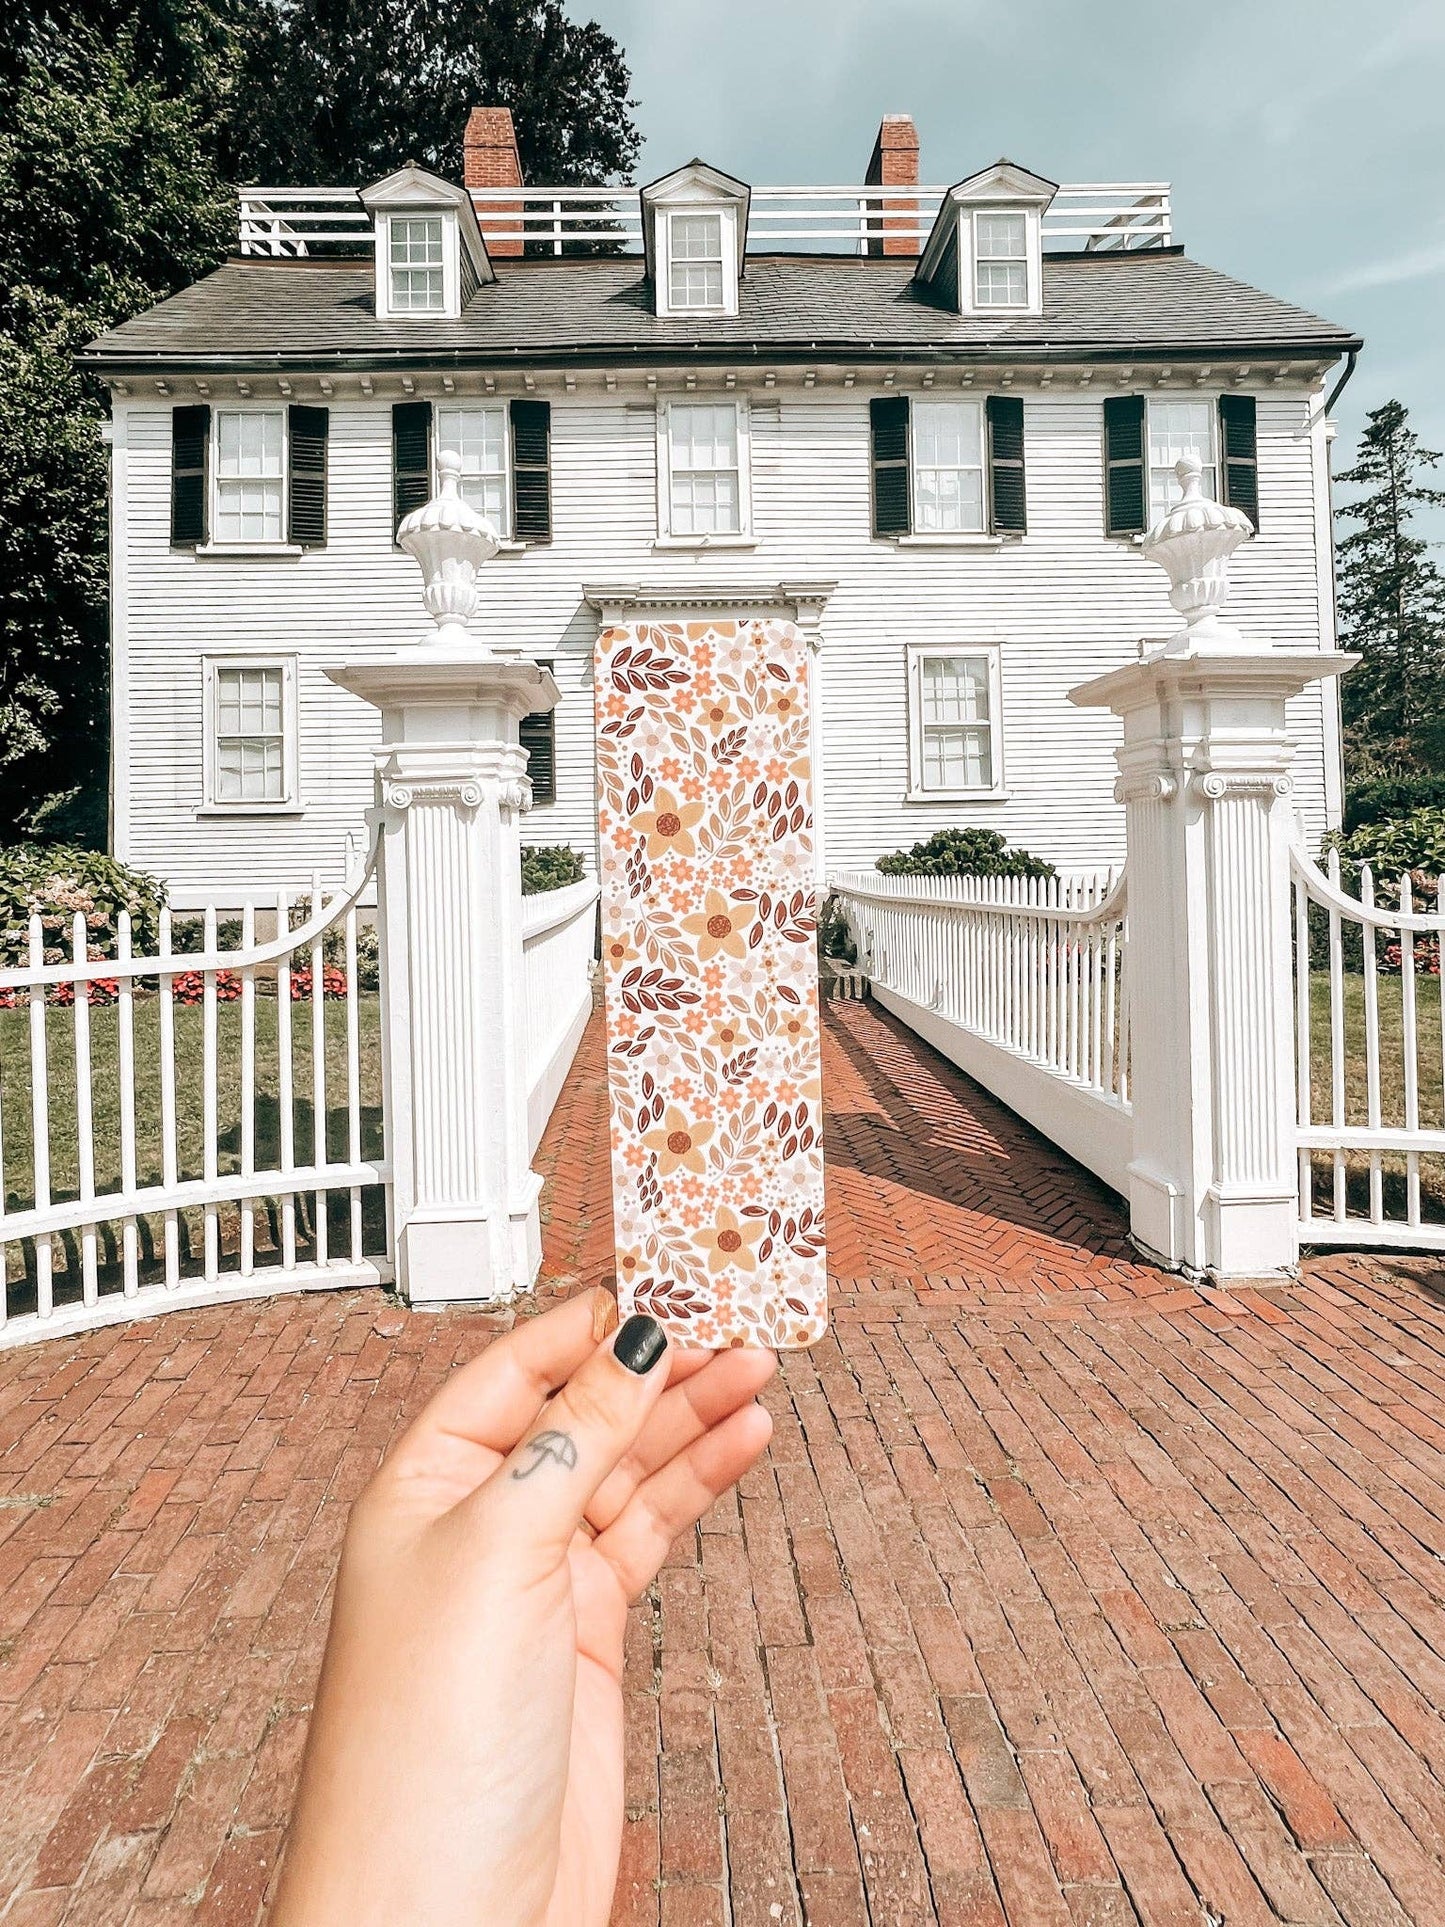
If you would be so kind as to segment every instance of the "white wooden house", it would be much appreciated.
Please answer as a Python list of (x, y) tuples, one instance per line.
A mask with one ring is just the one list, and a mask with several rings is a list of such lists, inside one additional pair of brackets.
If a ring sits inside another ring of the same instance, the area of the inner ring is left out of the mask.
[[(639, 191), (524, 188), (506, 112), (479, 109), (469, 122), (465, 187), (407, 168), (368, 189), (251, 190), (242, 195), (240, 253), (210, 276), (90, 345), (82, 359), (113, 394), (114, 852), (166, 877), (181, 902), (276, 886), (318, 867), (332, 875), (372, 796), (373, 711), (324, 675), (420, 632), (415, 565), (393, 542), (398, 519), (432, 492), (438, 450), (461, 453), (466, 493), (502, 530), (476, 625), (490, 644), (549, 663), (563, 692), (557, 714), (527, 728), (535, 793), (526, 838), (594, 847), (591, 650), (602, 609), (788, 607), (815, 641), (821, 863), (847, 870), (950, 824), (988, 825), (1064, 865), (1123, 855), (1111, 716), (1071, 706), (1065, 692), (1177, 628), (1160, 572), (1139, 553), (1139, 535), (1170, 501), (1175, 459), (1197, 452), (1211, 490), (1250, 513), (1259, 533), (1235, 561), (1235, 617), (1248, 638), (1289, 650), (1334, 646), (1326, 410), (1338, 363), (1361, 345), (1349, 332), (1193, 261), (1173, 241), (1167, 187), (1064, 186), (1002, 160), (948, 189), (918, 187), (911, 121), (886, 120), (861, 187), (752, 189), (698, 160)], [(1338, 817), (1340, 779), (1336, 684), (1326, 680), (1298, 697), (1296, 797), (1313, 833)]]

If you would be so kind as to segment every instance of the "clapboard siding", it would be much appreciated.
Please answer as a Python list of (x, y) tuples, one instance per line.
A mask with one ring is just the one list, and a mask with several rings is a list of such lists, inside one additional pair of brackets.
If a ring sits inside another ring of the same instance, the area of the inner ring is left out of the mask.
[[(1113, 802), (1115, 719), (1071, 706), (1066, 691), (1176, 629), (1163, 574), (1131, 545), (1102, 536), (1102, 399), (1088, 392), (1030, 394), (1025, 401), (1029, 533), (999, 549), (902, 547), (869, 539), (868, 393), (833, 389), (760, 396), (752, 405), (753, 550), (695, 554), (656, 550), (655, 407), (603, 394), (552, 397), (554, 540), (548, 548), (500, 555), (484, 569), (478, 631), (495, 648), (549, 658), (562, 691), (557, 727), (557, 799), (524, 820), (525, 838), (593, 849), (590, 658), (596, 623), (580, 592), (585, 581), (837, 578), (821, 629), (824, 831), (829, 865), (850, 868), (951, 823), (982, 822), (1064, 864), (1116, 860), (1123, 854), (1123, 814)], [(170, 408), (118, 401), (116, 431), (126, 444), (126, 650), (128, 807), (116, 825), (119, 852), (193, 893), (226, 878), (267, 889), (319, 868), (334, 876), (371, 800), (375, 713), (325, 680), (325, 668), (391, 651), (427, 630), (415, 564), (392, 544), (389, 400), (332, 402), (328, 547), (296, 558), (199, 558), (168, 546)], [(1276, 388), (1259, 395), (1260, 536), (1235, 558), (1235, 619), (1252, 640), (1300, 650), (1321, 644), (1321, 572), (1314, 461), (1305, 390)], [(202, 815), (202, 658), (209, 653), (295, 654), (298, 664), (300, 815), (276, 818)], [(907, 645), (1001, 643), (1006, 801), (908, 803)], [(1312, 688), (1292, 712), (1302, 745), (1296, 793), (1312, 832), (1326, 826), (1330, 692)]]

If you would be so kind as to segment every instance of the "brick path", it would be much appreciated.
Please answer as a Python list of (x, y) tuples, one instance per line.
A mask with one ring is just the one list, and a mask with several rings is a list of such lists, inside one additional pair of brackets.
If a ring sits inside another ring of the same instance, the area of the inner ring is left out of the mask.
[[(1445, 1573), (1445, 1278), (1424, 1263), (1317, 1260), (1297, 1287), (1233, 1298), (1195, 1293), (1128, 1261), (1110, 1204), (1036, 1139), (864, 1006), (829, 1024), (830, 1231), (841, 1278), (833, 1333), (811, 1353), (792, 1355), (768, 1397), (778, 1423), (770, 1458), (677, 1554), (631, 1623), (629, 1816), (618, 1923), (1012, 1923), (1012, 1927), (1445, 1923)], [(372, 1292), (191, 1313), (0, 1356), (0, 1919), (15, 1923), (253, 1923), (276, 1864), (346, 1509), (399, 1425), (497, 1323), (472, 1313), (414, 1317)], [(552, 1288), (603, 1269), (607, 1234), (596, 1038), (590, 1040), (547, 1143)]]

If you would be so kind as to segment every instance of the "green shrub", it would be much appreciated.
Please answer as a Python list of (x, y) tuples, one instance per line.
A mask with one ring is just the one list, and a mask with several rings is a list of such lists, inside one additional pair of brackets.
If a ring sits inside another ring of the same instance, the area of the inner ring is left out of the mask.
[(1419, 773), (1371, 779), (1352, 787), (1346, 797), (1343, 828), (1347, 834), (1361, 827), (1407, 816), (1418, 811), (1445, 807), (1445, 776)]
[(165, 887), (157, 878), (130, 868), (94, 850), (58, 844), (22, 844), (0, 851), (0, 965), (17, 968), (28, 962), (28, 921), (36, 911), (42, 918), (45, 961), (58, 962), (70, 958), (72, 921), (78, 911), (84, 916), (89, 954), (95, 958), (115, 955), (119, 912), (130, 911), (133, 948), (139, 955), (155, 950), (159, 915), (165, 901)]
[(585, 873), (584, 859), (579, 853), (565, 846), (523, 846), (521, 853), (522, 891), (524, 895), (537, 894), (565, 887), (582, 880)]
[(1440, 874), (1445, 873), (1445, 806), (1418, 808), (1403, 816), (1361, 824), (1351, 832), (1330, 832), (1323, 841), (1322, 854), (1326, 860), (1332, 847), (1340, 852), (1342, 877), (1354, 888), (1358, 888), (1359, 866), (1367, 862), (1371, 867), (1379, 900), (1398, 903), (1400, 877), (1409, 872), (1416, 906), (1434, 901)]
[(837, 897), (830, 895), (825, 902), (818, 918), (817, 937), (819, 957), (839, 960), (851, 966), (857, 962), (857, 950), (845, 915)]
[(876, 867), (881, 873), (902, 875), (1047, 878), (1055, 874), (1053, 865), (1021, 849), (1009, 849), (1005, 839), (996, 831), (974, 828), (943, 829), (905, 851), (900, 851), (878, 858)]

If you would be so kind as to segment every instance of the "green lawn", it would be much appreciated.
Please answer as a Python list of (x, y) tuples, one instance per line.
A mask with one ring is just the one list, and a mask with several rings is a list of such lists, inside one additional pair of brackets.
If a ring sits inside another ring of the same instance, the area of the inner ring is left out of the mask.
[[(311, 1003), (280, 1005), (272, 995), (256, 998), (255, 1167), (262, 1170), (280, 1161), (281, 1090), (278, 1072), (278, 1018), (284, 1013), (291, 1021), (294, 1164), (312, 1163), (315, 1140)], [(0, 1170), (8, 1209), (24, 1210), (35, 1202), (28, 1012), (0, 1010)], [(73, 1016), (67, 1009), (47, 1011), (51, 1197), (58, 1200), (79, 1195)], [(117, 1006), (95, 1006), (90, 1011), (95, 1189), (100, 1195), (118, 1185), (121, 1167), (121, 1090)], [(134, 1002), (136, 1164), (139, 1184), (160, 1184), (163, 1175), (158, 997), (141, 995)], [(183, 1180), (205, 1175), (201, 1008), (175, 1009), (177, 1175)], [(241, 1169), (241, 1011), (238, 1003), (217, 1006), (217, 1168), (222, 1175)], [(336, 1160), (348, 1155), (346, 1009), (344, 1000), (325, 1000), (325, 1154)], [(383, 1151), (377, 995), (360, 996), (361, 1156), (379, 1160)], [(57, 1296), (65, 1297), (78, 1274), (77, 1241), (67, 1235), (64, 1252), (56, 1249)], [(257, 1255), (275, 1250), (280, 1240), (275, 1203), (257, 1207)], [(143, 1272), (150, 1275), (161, 1267), (161, 1222), (142, 1221)], [(347, 1204), (344, 1195), (332, 1199), (328, 1215), (332, 1254), (345, 1249)], [(182, 1214), (183, 1265), (189, 1267), (198, 1252), (200, 1211)], [(314, 1236), (313, 1199), (298, 1200), (297, 1240), (304, 1254)], [(240, 1213), (234, 1206), (221, 1209), (222, 1250), (238, 1248)], [(376, 1250), (380, 1232), (380, 1198), (367, 1193), (367, 1250)], [(106, 1231), (103, 1276), (119, 1265), (115, 1238)], [(11, 1305), (18, 1310), (16, 1268), (11, 1252)], [(33, 1286), (33, 1252), (24, 1252), (25, 1272)]]
[[(1419, 1090), (1419, 1122), (1424, 1129), (1445, 1127), (1445, 1094), (1442, 1089), (1441, 980), (1416, 977), (1416, 1062)], [(1381, 1123), (1401, 1127), (1405, 1120), (1405, 1059), (1401, 976), (1381, 974), (1377, 979), (1380, 1023)], [(1367, 1062), (1365, 1043), (1365, 987), (1363, 975), (1345, 973), (1342, 978), (1345, 1055), (1344, 1121), (1348, 1124), (1368, 1123)], [(1323, 1125), (1332, 1121), (1330, 980), (1327, 972), (1312, 973), (1310, 1006), (1312, 1122)], [(1419, 1161), (1423, 1217), (1437, 1222), (1445, 1218), (1445, 1158), (1424, 1155)], [(1406, 1188), (1406, 1159), (1386, 1154), (1380, 1158), (1386, 1216), (1404, 1217)], [(1351, 1215), (1367, 1213), (1369, 1156), (1351, 1152), (1345, 1159), (1348, 1207)], [(1333, 1158), (1318, 1152), (1314, 1160), (1314, 1207), (1317, 1213), (1330, 1213), (1333, 1199)]]

